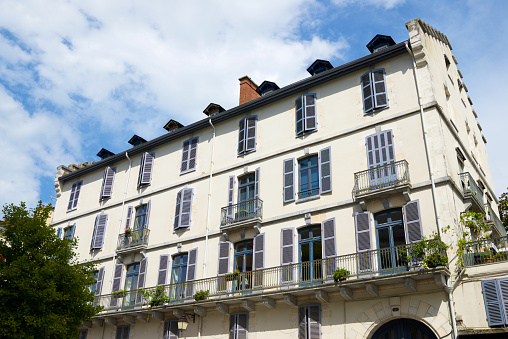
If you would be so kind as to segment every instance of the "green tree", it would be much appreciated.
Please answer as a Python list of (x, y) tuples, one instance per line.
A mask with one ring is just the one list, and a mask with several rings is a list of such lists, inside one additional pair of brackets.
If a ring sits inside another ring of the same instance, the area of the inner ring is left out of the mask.
[(28, 209), (24, 202), (17, 206), (10, 204), (3, 207), (5, 222), (0, 237), (0, 337), (5, 338), (73, 338), (78, 337), (77, 327), (85, 320), (89, 320), (101, 309), (93, 305), (94, 298), (88, 287), (93, 283), (93, 263), (78, 264), (76, 255), (73, 250), (76, 246), (76, 240), (58, 239), (52, 227), (47, 223), (51, 210), (51, 206), (43, 207), (40, 201), (36, 209)]
[(500, 218), (505, 228), (507, 228), (508, 226), (508, 192), (504, 192), (501, 196), (500, 195), (498, 207), (500, 215)]

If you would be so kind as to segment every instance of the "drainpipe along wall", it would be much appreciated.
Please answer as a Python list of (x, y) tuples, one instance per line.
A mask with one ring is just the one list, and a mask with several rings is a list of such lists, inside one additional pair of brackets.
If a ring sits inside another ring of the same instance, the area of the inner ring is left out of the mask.
[(213, 128), (212, 145), (212, 151), (210, 165), (209, 187), (208, 198), (207, 216), (206, 227), (204, 256), (203, 267), (203, 278), (207, 277), (207, 252), (209, 232), (210, 209), (212, 192), (212, 183), (213, 171), (214, 161), (215, 139), (216, 133), (214, 125), (212, 124), (211, 117), (209, 117), (209, 125)]

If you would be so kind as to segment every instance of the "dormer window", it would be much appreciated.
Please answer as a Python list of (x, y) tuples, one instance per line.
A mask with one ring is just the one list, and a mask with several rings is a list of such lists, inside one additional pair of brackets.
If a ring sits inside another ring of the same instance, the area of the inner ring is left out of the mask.
[(380, 51), (389, 47), (395, 44), (394, 40), (389, 36), (385, 35), (382, 35), (378, 34), (366, 45), (370, 52), (373, 53)]
[(312, 63), (312, 65), (307, 68), (307, 71), (313, 76), (333, 68), (332, 64), (329, 61), (325, 60), (318, 59)]
[(217, 104), (213, 103), (210, 103), (205, 109), (203, 112), (205, 114), (210, 117), (214, 116), (220, 113), (225, 111), (225, 109), (221, 106)]
[(279, 89), (278, 85), (276, 83), (268, 81), (264, 81), (256, 90), (257, 93), (262, 96), (266, 95), (274, 91)]
[(141, 137), (137, 135), (135, 135), (127, 142), (130, 144), (134, 147), (146, 142), (146, 140)]

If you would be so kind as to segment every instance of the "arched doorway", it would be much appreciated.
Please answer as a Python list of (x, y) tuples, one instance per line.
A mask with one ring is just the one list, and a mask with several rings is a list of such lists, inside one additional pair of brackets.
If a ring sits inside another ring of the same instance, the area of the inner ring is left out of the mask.
[(415, 320), (403, 318), (390, 321), (382, 326), (376, 331), (372, 337), (372, 339), (437, 339), (436, 335), (424, 324)]

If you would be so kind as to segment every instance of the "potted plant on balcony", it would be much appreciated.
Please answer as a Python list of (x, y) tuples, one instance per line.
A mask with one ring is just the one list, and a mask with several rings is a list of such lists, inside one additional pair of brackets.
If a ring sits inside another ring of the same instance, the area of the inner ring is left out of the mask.
[(241, 272), (237, 269), (230, 273), (226, 274), (225, 277), (226, 281), (233, 281), (237, 279), (240, 273)]
[[(491, 236), (487, 232), (491, 226), (485, 222), (485, 217), (483, 213), (466, 212), (461, 215), (460, 219), (463, 226), (469, 230), (463, 232), (463, 237), (457, 241), (457, 255), (460, 257), (458, 261), (460, 265), (464, 265), (464, 259), (468, 265), (486, 262), (483, 259), (487, 257), (484, 252), (489, 252), (491, 255), (491, 250), (486, 241)], [(473, 241), (472, 236), (473, 234), (477, 241)], [(490, 254), (488, 257), (491, 258)]]
[(205, 290), (200, 290), (194, 294), (194, 297), (195, 301), (201, 301), (207, 299), (209, 292), (209, 290), (203, 291)]
[(158, 306), (162, 305), (170, 301), (170, 297), (166, 294), (163, 286), (157, 286), (154, 290), (148, 291), (144, 290), (142, 291), (144, 299), (147, 300), (148, 303), (151, 307)]
[(123, 298), (125, 295), (126, 291), (122, 289), (114, 291), (113, 292), (113, 297), (116, 298)]
[(128, 228), (125, 228), (124, 232), (126, 237), (132, 236), (131, 235), (132, 230), (129, 226)]
[(335, 272), (333, 274), (334, 280), (336, 283), (341, 281), (345, 281), (347, 278), (351, 273), (347, 269), (343, 268), (337, 268)]

